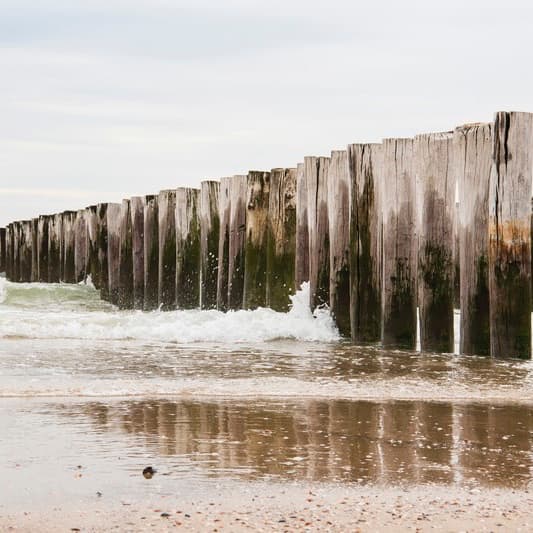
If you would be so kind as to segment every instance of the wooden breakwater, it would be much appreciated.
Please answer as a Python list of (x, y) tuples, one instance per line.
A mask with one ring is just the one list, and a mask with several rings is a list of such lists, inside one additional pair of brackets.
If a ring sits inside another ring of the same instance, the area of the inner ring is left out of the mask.
[(310, 307), (329, 306), (341, 334), (354, 340), (415, 349), (417, 327), (422, 350), (448, 352), (454, 349), (454, 308), (461, 307), (460, 353), (531, 358), (531, 264), (533, 149), (533, 113), (499, 112), (492, 123), (462, 125), (453, 131), (418, 135), (411, 139), (386, 139), (381, 143), (348, 145), (345, 150), (333, 150), (329, 157), (307, 156), (292, 168), (277, 168), (203, 182), (200, 189), (180, 188), (123, 200), (121, 204), (103, 203), (79, 210), (39, 216), (31, 220), (15, 221), (0, 229), (0, 269), (10, 281), (78, 283), (90, 278), (103, 299), (125, 309), (216, 309), (224, 311), (268, 306), (277, 311), (288, 311), (291, 297), (303, 282), (309, 282)]

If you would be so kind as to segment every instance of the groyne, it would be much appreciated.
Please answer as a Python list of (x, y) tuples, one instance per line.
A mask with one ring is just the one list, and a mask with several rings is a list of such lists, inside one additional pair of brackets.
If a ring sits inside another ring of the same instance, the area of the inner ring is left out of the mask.
[(280, 311), (288, 310), (291, 296), (303, 281), (310, 281), (310, 307), (328, 305), (341, 333), (356, 342), (382, 343), (399, 348), (414, 349), (418, 327), (422, 351), (452, 352), (454, 307), (461, 306), (461, 353), (531, 359), (531, 262), (533, 151), (533, 113), (497, 112), (492, 123), (459, 125), (454, 131), (415, 135), (414, 139), (394, 138), (371, 144), (355, 143), (326, 156), (306, 156), (292, 168), (276, 168), (202, 182), (200, 189), (180, 187), (146, 196), (124, 199), (121, 204), (103, 203), (81, 209), (12, 222), (0, 230), (0, 268), (11, 282), (54, 282), (77, 283), (90, 277), (102, 298), (123, 309), (164, 310), (200, 308), (226, 311), (267, 306)]

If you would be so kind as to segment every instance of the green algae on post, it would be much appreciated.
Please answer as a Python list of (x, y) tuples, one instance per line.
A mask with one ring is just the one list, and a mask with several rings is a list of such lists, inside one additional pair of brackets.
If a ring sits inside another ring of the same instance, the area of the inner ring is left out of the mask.
[(159, 262), (158, 271), (159, 275), (158, 290), (158, 305), (163, 310), (171, 310), (176, 308), (176, 241), (175, 220), (176, 190), (165, 190), (159, 192), (158, 199), (159, 252)]
[(200, 253), (201, 271), (200, 304), (202, 309), (217, 309), (217, 304), (218, 256), (220, 233), (220, 220), (219, 205), (220, 183), (215, 181), (203, 181), (201, 184), (200, 203)]
[(143, 309), (147, 311), (158, 309), (158, 291), (159, 269), (159, 236), (158, 213), (158, 197), (155, 195), (149, 195), (145, 197), (144, 212), (144, 288)]

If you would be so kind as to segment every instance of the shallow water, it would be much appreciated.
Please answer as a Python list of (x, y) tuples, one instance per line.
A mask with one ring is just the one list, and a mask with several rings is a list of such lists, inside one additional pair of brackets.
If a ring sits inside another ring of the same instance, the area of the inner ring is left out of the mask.
[(215, 311), (122, 312), (101, 301), (92, 286), (12, 284), (0, 278), (0, 476), (14, 480), (10, 492), (0, 489), (3, 501), (21, 502), (30, 495), (34, 501), (88, 495), (104, 488), (117, 494), (148, 489), (139, 473), (148, 461), (158, 466), (156, 490), (171, 493), (178, 483), (207, 483), (224, 478), (394, 485), (444, 484), (528, 488), (531, 480), (533, 420), (533, 364), (528, 361), (497, 361), (486, 358), (387, 350), (374, 346), (358, 347), (339, 339), (331, 318), (324, 309), (312, 315), (306, 305), (306, 288), (297, 294), (290, 313), (277, 313), (264, 309), (223, 314)]

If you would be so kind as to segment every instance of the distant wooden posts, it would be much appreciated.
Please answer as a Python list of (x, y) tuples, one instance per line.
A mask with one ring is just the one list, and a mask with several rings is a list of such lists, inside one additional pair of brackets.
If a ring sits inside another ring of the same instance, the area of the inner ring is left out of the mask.
[(122, 309), (133, 309), (134, 288), (133, 281), (133, 252), (131, 211), (130, 200), (124, 199), (121, 204), (120, 215), (119, 240), (120, 240), (119, 257), (119, 275), (118, 306)]
[(220, 182), (219, 199), (220, 227), (219, 236), (217, 286), (217, 309), (221, 311), (226, 311), (229, 309), (228, 300), (228, 290), (229, 280), (228, 276), (229, 268), (230, 232), (231, 209), (230, 186), (232, 178), (222, 178)]
[(296, 168), (277, 168), (270, 171), (270, 188), (268, 212), (267, 262), (266, 293), (266, 306), (276, 311), (284, 312), (289, 310), (290, 304), (290, 296), (295, 293), (296, 244)]
[(77, 283), (75, 272), (75, 230), (76, 212), (72, 211), (66, 211), (62, 213), (62, 249), (61, 253), (62, 257), (62, 276), (61, 281), (68, 283)]
[(119, 301), (120, 273), (120, 237), (121, 215), (121, 204), (117, 203), (107, 203), (107, 251), (108, 273), (108, 280), (109, 288), (108, 301), (114, 305), (118, 305)]
[(489, 199), (489, 274), (491, 355), (495, 357), (510, 357), (531, 358), (531, 235), (530, 231), (532, 170), (533, 166), (533, 114), (500, 112), (495, 115), (493, 147), (493, 163), (491, 171)]
[(5, 250), (5, 267), (6, 279), (10, 281), (14, 281), (13, 276), (13, 265), (14, 245), (13, 224), (11, 223), (6, 226), (5, 231), (5, 243), (6, 241)]
[(25, 220), (20, 223), (19, 228), (19, 239), (18, 243), (19, 249), (19, 280), (22, 282), (30, 282), (32, 274), (32, 220)]
[(97, 229), (98, 222), (97, 211), (97, 205), (93, 205), (86, 208), (85, 213), (87, 229), (87, 259), (88, 263), (87, 268), (87, 274), (90, 278), (92, 283), (98, 291), (100, 288), (100, 270), (98, 258)]
[(329, 303), (330, 270), (329, 266), (330, 260), (329, 239), (328, 204), (328, 183), (329, 157), (304, 157), (304, 171), (307, 188), (307, 202), (309, 237), (309, 271), (310, 293), (310, 306), (312, 310), (319, 306)]
[(31, 238), (31, 282), (37, 282), (39, 274), (38, 273), (38, 218), (34, 218), (30, 220)]
[(13, 281), (17, 282), (21, 281), (20, 271), (21, 255), (22, 248), (21, 247), (22, 223), (19, 221), (15, 221), (13, 224)]
[(242, 308), (247, 309), (253, 309), (266, 306), (267, 253), (268, 221), (270, 186), (270, 172), (250, 171), (247, 177), (246, 208), (246, 222), (243, 301)]
[(74, 264), (75, 268), (75, 280), (77, 283), (86, 281), (88, 273), (88, 264), (89, 260), (88, 255), (88, 235), (86, 213), (85, 209), (76, 211), (75, 220), (75, 229), (74, 227), (75, 239)]
[(143, 309), (144, 303), (144, 214), (145, 198), (139, 196), (130, 198), (130, 218), (132, 241), (132, 276), (133, 290), (132, 297), (133, 309)]
[(350, 181), (348, 172), (347, 151), (332, 151), (330, 160), (327, 185), (328, 189), (327, 197), (328, 205), (329, 238), (330, 244), (330, 278), (329, 283), (330, 309), (340, 333), (344, 336), (350, 336), (350, 271), (349, 266), (350, 244), (350, 228), (349, 224), (350, 218), (349, 208), (350, 200)]
[(351, 334), (353, 341), (376, 342), (381, 339), (381, 235), (380, 180), (382, 176), (382, 146), (378, 144), (352, 144), (347, 146), (348, 158), (348, 165), (351, 188), (350, 245), (350, 284)]
[(159, 247), (159, 294), (158, 298), (159, 306), (162, 310), (171, 310), (176, 308), (176, 233), (175, 224), (176, 190), (164, 190), (159, 193), (158, 200)]
[(53, 283), (59, 283), (61, 279), (61, 245), (62, 223), (62, 218), (61, 214), (56, 214), (51, 216), (49, 220), (48, 231), (48, 282)]
[(230, 207), (229, 243), (228, 278), (228, 308), (232, 310), (242, 309), (244, 288), (246, 215), (247, 180), (247, 176), (238, 175), (231, 178), (230, 183)]
[(104, 300), (109, 300), (109, 275), (108, 252), (108, 226), (107, 215), (108, 203), (102, 203), (97, 205), (96, 210), (96, 243), (98, 254), (99, 283), (100, 297)]
[(6, 228), (0, 228), (0, 272), (6, 272)]
[(296, 245), (295, 268), (295, 280), (296, 290), (300, 289), (302, 283), (309, 281), (309, 225), (308, 202), (308, 190), (306, 176), (303, 163), (298, 163), (296, 171)]
[(38, 217), (37, 240), (37, 281), (44, 283), (49, 282), (49, 222), (51, 217), (46, 215), (42, 215)]
[(416, 348), (417, 316), (417, 251), (418, 245), (416, 227), (416, 182), (413, 161), (413, 139), (384, 139), (383, 144), (383, 189), (382, 202), (383, 224), (383, 271), (382, 304), (383, 311), (382, 342), (387, 345), (412, 349)]
[(178, 188), (176, 192), (176, 209), (175, 213), (176, 235), (176, 303), (178, 309), (194, 309), (200, 307), (200, 215), (199, 210), (200, 190), (191, 188)]
[(493, 124), (472, 124), (457, 128), (454, 133), (454, 166), (458, 182), (459, 198), (459, 216), (456, 224), (458, 228), (460, 268), (460, 307), (461, 311), (460, 334), (460, 353), (467, 354), (490, 355), (489, 283), (488, 258), (489, 216), (489, 190), (493, 142)]
[(158, 309), (159, 258), (159, 239), (158, 206), (158, 197), (155, 195), (149, 195), (145, 197), (144, 214), (144, 300), (143, 307), (146, 311)]
[(200, 304), (202, 309), (216, 309), (217, 305), (218, 256), (219, 243), (220, 237), (220, 222), (219, 203), (220, 183), (215, 181), (205, 181), (201, 183), (200, 202), (200, 247), (201, 269)]
[(454, 240), (453, 229), (454, 223), (456, 178), (453, 169), (453, 133), (447, 132), (418, 135), (415, 139), (415, 158), (417, 174), (419, 240), (418, 261), (420, 332), (421, 349), (426, 351), (453, 352), (454, 347), (453, 305), (454, 285), (454, 263), (453, 258)]

